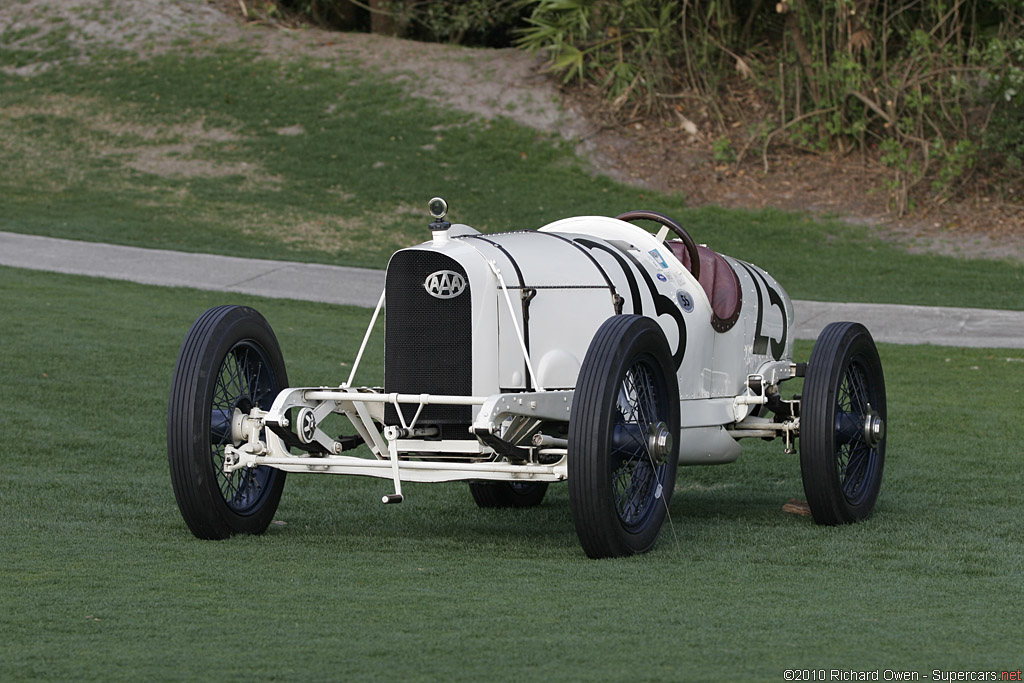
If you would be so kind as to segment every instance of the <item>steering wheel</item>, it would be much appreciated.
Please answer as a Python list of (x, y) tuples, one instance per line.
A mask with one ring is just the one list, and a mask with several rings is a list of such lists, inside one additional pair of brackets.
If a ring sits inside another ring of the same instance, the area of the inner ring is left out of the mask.
[(685, 246), (690, 258), (690, 270), (694, 278), (700, 279), (700, 259), (696, 243), (686, 230), (668, 216), (657, 212), (646, 210), (633, 210), (615, 217), (619, 220), (630, 222), (642, 219), (654, 221), (667, 228), (677, 235)]

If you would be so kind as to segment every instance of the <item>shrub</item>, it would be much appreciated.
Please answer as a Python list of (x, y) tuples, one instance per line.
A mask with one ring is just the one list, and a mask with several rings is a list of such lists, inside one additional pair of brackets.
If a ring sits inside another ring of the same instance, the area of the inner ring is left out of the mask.
[(664, 111), (677, 97), (697, 94), (713, 112), (738, 71), (772, 97), (778, 112), (775, 130), (765, 136), (766, 140), (786, 141), (808, 151), (877, 151), (891, 170), (890, 187), (894, 211), (904, 213), (913, 193), (921, 188), (933, 197), (949, 197), (980, 163), (982, 150), (990, 151), (1003, 141), (997, 156), (1018, 169), (1024, 160), (1024, 72), (1021, 68), (1024, 39), (1020, 0), (782, 0), (771, 6), (761, 1), (695, 1), (526, 0), (531, 12), (518, 44), (533, 51), (546, 50), (551, 68), (568, 81), (579, 81), (600, 88), (618, 111), (628, 100), (648, 111)]
[(375, 30), (372, 18), (383, 19), (388, 32), (418, 40), (482, 46), (503, 47), (511, 44), (511, 32), (522, 25), (523, 10), (521, 0), (448, 0), (441, 2), (433, 0), (297, 0), (277, 0), (281, 5), (308, 17), (317, 23), (333, 28)]
[(985, 74), (988, 85), (986, 93), (993, 106), (992, 115), (984, 134), (982, 147), (990, 163), (1003, 165), (1013, 172), (1024, 173), (1024, 37), (1018, 37), (1012, 41), (994, 40), (988, 45), (989, 53), (986, 61), (990, 64), (1004, 64), (1003, 68), (993, 68)]
[(385, 17), (389, 31), (426, 40), (502, 46), (514, 33), (518, 46), (547, 55), (549, 68), (567, 82), (594, 88), (606, 97), (611, 111), (626, 119), (641, 113), (673, 117), (681, 102), (697, 100), (720, 130), (710, 132), (716, 161), (733, 156), (724, 146), (727, 118), (749, 117), (733, 94), (755, 90), (777, 113), (766, 122), (763, 117), (755, 124), (763, 143), (786, 143), (814, 153), (860, 151), (880, 159), (889, 169), (887, 184), (893, 210), (901, 214), (910, 207), (913, 197), (941, 201), (957, 193), (975, 170), (1024, 175), (1024, 2), (1017, 0), (684, 0), (277, 0), (326, 23)]
[(655, 106), (655, 96), (674, 89), (675, 71), (682, 48), (678, 35), (680, 3), (672, 1), (660, 3), (641, 0), (540, 0), (520, 3), (532, 9), (527, 21), (528, 27), (520, 31), (518, 45), (534, 53), (543, 50), (548, 53), (551, 70), (561, 75), (564, 82), (576, 81), (596, 84), (619, 107), (630, 99), (641, 102), (649, 110)]

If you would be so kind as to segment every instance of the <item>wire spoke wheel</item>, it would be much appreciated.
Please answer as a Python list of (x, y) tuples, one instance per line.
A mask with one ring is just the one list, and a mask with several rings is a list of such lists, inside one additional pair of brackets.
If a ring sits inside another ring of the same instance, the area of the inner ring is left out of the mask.
[(570, 503), (577, 532), (586, 554), (595, 558), (622, 556), (649, 550), (655, 542), (668, 513), (678, 459), (677, 435), (679, 419), (678, 388), (668, 345), (660, 328), (653, 320), (639, 316), (617, 316), (605, 322), (595, 336), (580, 371), (569, 428), (569, 453), (568, 458)]
[(646, 436), (667, 412), (667, 407), (658, 403), (658, 391), (654, 384), (650, 359), (637, 359), (627, 371), (619, 392), (613, 429), (612, 448), (609, 459), (612, 470), (613, 492), (617, 516), (626, 528), (633, 529), (641, 526), (659, 502), (660, 493), (656, 490), (664, 476), (664, 464), (655, 464)]
[(816, 342), (808, 367), (802, 402), (800, 446), (801, 468), (805, 491), (815, 522), (832, 525), (860, 521), (871, 514), (879, 492), (885, 455), (886, 433), (886, 395), (880, 359), (870, 333), (861, 325), (853, 323), (833, 323), (825, 328)]
[(229, 508), (239, 514), (246, 514), (259, 504), (273, 470), (267, 467), (236, 470), (229, 474), (224, 474), (223, 467), (225, 457), (224, 448), (233, 442), (229, 423), (237, 411), (246, 415), (253, 406), (268, 411), (277, 392), (270, 367), (270, 362), (262, 348), (250, 341), (236, 343), (224, 358), (215, 384), (212, 401), (211, 424), (217, 419), (228, 418), (227, 429), (222, 428), (215, 431), (211, 426), (211, 456), (222, 496)]
[(865, 493), (869, 470), (872, 460), (872, 448), (868, 443), (863, 429), (859, 428), (867, 418), (870, 403), (867, 393), (864, 367), (859, 363), (853, 363), (846, 368), (841, 381), (836, 420), (837, 468), (843, 493), (847, 500), (855, 503)]
[(189, 528), (199, 538), (222, 539), (236, 533), (262, 533), (270, 523), (280, 500), (286, 473), (266, 466), (224, 472), (225, 447), (242, 443), (235, 425), (254, 408), (268, 411), (281, 388), (287, 387), (287, 375), (278, 342), (266, 320), (254, 309), (238, 306), (222, 306), (209, 310), (197, 319), (183, 343), (175, 368), (168, 410), (168, 454), (172, 483), (180, 511)]

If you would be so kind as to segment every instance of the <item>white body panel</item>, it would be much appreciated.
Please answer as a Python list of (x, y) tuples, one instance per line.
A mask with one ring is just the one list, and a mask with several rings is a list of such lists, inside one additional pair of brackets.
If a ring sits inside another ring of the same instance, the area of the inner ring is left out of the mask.
[[(336, 389), (289, 389), (281, 393), (271, 411), (247, 418), (248, 445), (228, 448), (227, 469), (266, 464), (294, 471), (319, 471), (393, 478), (400, 496), (400, 482), (488, 479), (506, 481), (557, 481), (565, 478), (565, 440), (547, 432), (545, 445), (532, 446), (513, 435), (539, 436), (538, 427), (568, 423), (573, 402), (589, 400), (572, 392), (592, 339), (603, 322), (616, 314), (644, 315), (657, 321), (666, 337), (676, 369), (680, 400), (680, 464), (730, 463), (741, 453), (737, 437), (748, 436), (735, 427), (767, 400), (764, 387), (796, 375), (792, 360), (793, 306), (787, 294), (771, 276), (755, 266), (726, 257), (739, 282), (743, 302), (735, 325), (721, 333), (712, 327), (712, 304), (699, 281), (676, 259), (668, 245), (638, 226), (608, 217), (575, 217), (551, 223), (540, 230), (483, 235), (465, 225), (434, 233), (433, 240), (398, 253), (421, 255), (425, 264), (444, 256), (453, 269), (427, 273), (426, 281), (411, 279), (402, 291), (427, 299), (422, 288), (439, 300), (469, 295), (468, 318), (470, 329), (471, 390), (466, 393), (390, 387), (354, 390), (347, 383)], [(288, 410), (298, 407), (346, 414), (371, 450), (376, 460), (338, 455), (341, 445), (317, 430), (321, 454), (297, 458), (276, 434), (288, 426)], [(472, 418), (456, 419), (448, 437), (409, 437), (413, 429), (432, 431), (431, 418), (419, 419), (437, 405), (462, 406)], [(465, 292), (431, 293), (430, 277), (440, 272), (456, 273), (459, 267), (465, 272)], [(261, 444), (257, 437), (264, 424), (277, 428)], [(502, 448), (530, 454), (519, 464)], [(795, 431), (797, 423), (777, 429)], [(436, 335), (447, 333), (439, 324)]]

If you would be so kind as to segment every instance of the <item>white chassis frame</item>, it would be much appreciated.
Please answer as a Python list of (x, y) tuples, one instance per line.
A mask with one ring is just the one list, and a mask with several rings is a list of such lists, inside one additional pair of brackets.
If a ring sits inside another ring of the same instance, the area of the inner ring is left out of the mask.
[[(236, 409), (232, 425), (233, 445), (225, 446), (224, 473), (244, 468), (268, 466), (291, 472), (313, 472), (367, 476), (394, 480), (394, 493), (381, 497), (384, 503), (402, 502), (402, 482), (491, 481), (520, 482), (553, 482), (567, 480), (567, 440), (546, 436), (534, 440), (530, 456), (558, 457), (554, 464), (508, 462), (480, 440), (430, 440), (431, 429), (416, 426), (423, 407), (430, 404), (479, 406), (470, 433), (504, 436), (528, 423), (570, 420), (574, 390), (561, 390), (495, 394), (487, 397), (384, 393), (380, 388), (350, 386), (385, 300), (382, 292), (347, 381), (338, 387), (288, 388), (281, 392), (268, 412), (255, 408), (246, 416)], [(732, 462), (740, 453), (736, 439), (784, 437), (786, 453), (793, 453), (793, 438), (799, 434), (799, 417), (777, 421), (752, 415), (755, 407), (765, 405), (781, 381), (797, 376), (797, 365), (788, 360), (766, 362), (756, 374), (748, 375), (744, 395), (686, 401), (702, 404), (708, 414), (730, 416), (713, 426), (683, 427), (691, 453), (707, 454), (704, 458), (691, 457), (686, 464)], [(315, 427), (306, 439), (329, 452), (325, 455), (293, 455), (283, 440), (268, 427), (290, 428), (287, 412), (295, 407), (312, 415)], [(334, 412), (346, 416), (375, 457), (371, 458), (340, 455), (343, 446), (320, 429), (320, 422)], [(378, 428), (384, 422), (384, 404), (394, 405), (402, 426)], [(495, 262), (488, 262), (503, 292), (513, 323), (516, 319), (505, 283)], [(519, 325), (514, 326), (529, 372), (533, 372)], [(407, 422), (403, 405), (415, 411)]]

